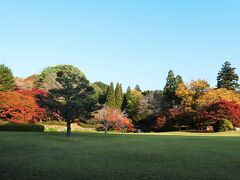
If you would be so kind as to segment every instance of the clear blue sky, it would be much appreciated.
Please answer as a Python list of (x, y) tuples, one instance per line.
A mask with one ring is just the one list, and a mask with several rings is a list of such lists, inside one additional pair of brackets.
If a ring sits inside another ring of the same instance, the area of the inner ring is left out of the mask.
[(164, 85), (168, 70), (172, 69), (177, 74), (182, 75), (185, 81), (200, 78), (210, 81), (211, 85), (216, 85), (216, 75), (224, 61), (229, 60), (240, 75), (240, 0), (234, 0), (119, 0), (20, 0), (0, 0), (0, 63), (4, 63), (11, 68), (16, 76), (25, 77), (35, 73), (40, 73), (42, 69), (48, 66), (60, 64), (71, 64), (80, 68), (87, 76), (91, 82), (100, 81), (107, 83), (111, 81), (122, 82), (124, 86), (139, 84), (144, 89), (161, 89)]

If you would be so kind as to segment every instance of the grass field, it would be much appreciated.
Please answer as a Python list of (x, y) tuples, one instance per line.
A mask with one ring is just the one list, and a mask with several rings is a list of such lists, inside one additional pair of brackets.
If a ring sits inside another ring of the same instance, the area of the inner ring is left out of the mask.
[(210, 134), (186, 133), (166, 133), (155, 135), (124, 135), (110, 134), (110, 135), (90, 133), (75, 133), (69, 138), (65, 137), (65, 133), (53, 133), (55, 132), (41, 133), (13, 132), (0, 132), (0, 180), (19, 179), (29, 180), (36, 179), (46, 180), (51, 179), (113, 179), (205, 179), (240, 179), (240, 133), (221, 133), (214, 136)]

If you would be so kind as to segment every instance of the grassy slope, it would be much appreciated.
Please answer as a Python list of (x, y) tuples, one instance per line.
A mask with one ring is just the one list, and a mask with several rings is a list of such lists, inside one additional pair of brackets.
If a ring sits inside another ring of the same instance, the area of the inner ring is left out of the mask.
[(99, 134), (75, 133), (69, 138), (65, 137), (65, 133), (33, 133), (11, 132), (0, 132), (0, 180), (9, 179), (219, 179), (240, 179), (240, 137), (222, 137), (192, 136), (179, 136), (167, 134), (169, 136), (121, 135), (109, 135)]

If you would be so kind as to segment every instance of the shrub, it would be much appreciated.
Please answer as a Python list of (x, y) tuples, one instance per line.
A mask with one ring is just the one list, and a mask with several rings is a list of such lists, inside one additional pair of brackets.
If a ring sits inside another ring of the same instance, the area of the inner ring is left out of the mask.
[(20, 124), (9, 123), (1, 125), (0, 126), (0, 131), (19, 131), (34, 132), (44, 132), (45, 128), (43, 125), (29, 124)]
[(214, 132), (222, 132), (232, 130), (234, 130), (234, 126), (233, 126), (232, 122), (226, 119), (222, 119), (224, 120), (220, 120), (216, 122), (213, 126)]

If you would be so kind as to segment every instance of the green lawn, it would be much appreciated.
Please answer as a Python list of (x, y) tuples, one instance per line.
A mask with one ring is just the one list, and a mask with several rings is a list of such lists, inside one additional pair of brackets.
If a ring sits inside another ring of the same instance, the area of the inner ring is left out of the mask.
[[(56, 180), (61, 179), (124, 179), (205, 179), (240, 179), (240, 133), (235, 133), (219, 134), (219, 136), (211, 136), (211, 134), (183, 133), (166, 133), (155, 135), (125, 135), (109, 134), (111, 135), (88, 133), (75, 133), (69, 138), (65, 137), (65, 133), (56, 133), (52, 132), (46, 133), (0, 132), (0, 180), (8, 179), (22, 179), (27, 180), (38, 179), (45, 180), (52, 179)], [(231, 135), (237, 135), (232, 138)]]

